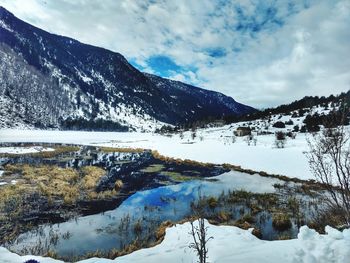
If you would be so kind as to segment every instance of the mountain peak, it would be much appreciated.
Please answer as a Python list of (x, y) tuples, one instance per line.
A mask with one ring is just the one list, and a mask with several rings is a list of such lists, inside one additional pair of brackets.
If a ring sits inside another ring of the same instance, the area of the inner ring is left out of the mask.
[(13, 14), (2, 6), (0, 6), (0, 18), (6, 18), (10, 16), (14, 16)]

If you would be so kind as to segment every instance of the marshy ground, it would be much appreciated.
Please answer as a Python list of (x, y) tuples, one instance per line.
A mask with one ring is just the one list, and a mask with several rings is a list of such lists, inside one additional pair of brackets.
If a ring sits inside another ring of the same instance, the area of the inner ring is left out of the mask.
[[(323, 187), (313, 181), (305, 181), (253, 171), (230, 165), (216, 165), (164, 157), (155, 152), (138, 149), (132, 149), (52, 144), (40, 145), (53, 148), (53, 151), (22, 154), (8, 154), (4, 153), (0, 155), (2, 175), (0, 190), (0, 243), (19, 253), (27, 253), (53, 256), (69, 260), (93, 256), (103, 256), (112, 258), (157, 243), (163, 238), (165, 226), (198, 216), (198, 211), (212, 223), (234, 225), (245, 229), (254, 228), (254, 234), (260, 238), (271, 240), (276, 239), (286, 239), (295, 237), (301, 225), (308, 224), (322, 229), (322, 222), (317, 221), (318, 208), (322, 207), (323, 197)], [(232, 190), (228, 187), (224, 188), (214, 177), (232, 170), (238, 171), (246, 177), (251, 177), (253, 185), (255, 177), (271, 178), (275, 181), (272, 193), (256, 193), (234, 187), (238, 183), (233, 182)], [(95, 245), (89, 245), (89, 240), (75, 252), (67, 249), (77, 236), (81, 237), (88, 225), (84, 220), (90, 216), (90, 229), (94, 232), (93, 239), (101, 240), (101, 246), (104, 250)], [(10, 144), (4, 146), (24, 146)], [(110, 247), (105, 245), (112, 240)], [(28, 246), (29, 240), (32, 245)]]

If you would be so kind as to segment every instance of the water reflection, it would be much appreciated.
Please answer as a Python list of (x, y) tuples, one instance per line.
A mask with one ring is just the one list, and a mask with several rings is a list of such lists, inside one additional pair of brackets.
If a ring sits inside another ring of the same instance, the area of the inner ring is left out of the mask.
[[(273, 184), (279, 183), (279, 180), (255, 175), (251, 175), (235, 172), (230, 172), (211, 178), (211, 179), (191, 181), (174, 185), (159, 187), (155, 189), (137, 192), (125, 200), (120, 206), (113, 210), (95, 215), (82, 217), (59, 224), (41, 226), (40, 231), (34, 231), (20, 235), (11, 249), (17, 252), (22, 252), (26, 249), (31, 252), (31, 248), (35, 250), (40, 238), (40, 244), (44, 244), (46, 248), (55, 251), (61, 256), (76, 255), (80, 255), (97, 250), (109, 250), (113, 248), (120, 249), (130, 244), (136, 239), (144, 240), (151, 242), (154, 238), (154, 233), (160, 223), (166, 220), (178, 221), (191, 214), (191, 209), (190, 203), (198, 199), (198, 189), (203, 195), (212, 196), (218, 196), (224, 191), (242, 189), (259, 193), (270, 192), (274, 192)], [(264, 232), (267, 236), (273, 230), (266, 227)], [(269, 219), (261, 224), (271, 225)], [(240, 206), (232, 213), (240, 213)], [(137, 224), (141, 227), (141, 231), (136, 231)], [(56, 242), (50, 242), (53, 238)]]

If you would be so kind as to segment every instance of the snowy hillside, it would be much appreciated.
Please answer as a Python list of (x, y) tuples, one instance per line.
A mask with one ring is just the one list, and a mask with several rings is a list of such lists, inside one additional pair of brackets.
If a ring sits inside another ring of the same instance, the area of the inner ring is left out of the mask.
[(27, 128), (58, 128), (80, 130), (111, 130), (116, 131), (139, 130), (153, 130), (167, 124), (179, 124), (203, 119), (209, 116), (219, 117), (232, 114), (239, 115), (254, 111), (253, 108), (238, 103), (232, 98), (219, 93), (202, 89), (176, 81), (172, 81), (140, 72), (129, 64), (121, 54), (81, 43), (73, 39), (51, 34), (21, 21), (5, 9), (0, 6), (0, 128), (18, 127)]
[[(308, 150), (307, 139), (312, 137), (312, 133), (303, 130), (306, 125), (305, 120), (316, 114), (322, 116), (330, 113), (330, 107), (318, 105), (307, 109), (298, 110), (283, 114), (272, 114), (265, 118), (234, 123), (218, 127), (199, 128), (194, 131), (183, 131), (172, 133), (159, 134), (145, 133), (108, 133), (57, 131), (43, 131), (1, 130), (0, 142), (48, 142), (101, 145), (106, 146), (140, 148), (150, 149), (159, 151), (161, 155), (177, 158), (194, 160), (204, 162), (219, 164), (227, 163), (240, 166), (247, 169), (282, 175), (304, 179), (315, 179), (309, 169), (309, 165), (305, 154)], [(234, 134), (239, 127), (249, 127), (252, 131), (251, 140), (247, 140), (248, 136), (235, 136)], [(283, 132), (287, 134), (284, 147), (279, 149), (276, 145), (276, 132)], [(283, 123), (283, 128), (274, 127), (276, 123)]]

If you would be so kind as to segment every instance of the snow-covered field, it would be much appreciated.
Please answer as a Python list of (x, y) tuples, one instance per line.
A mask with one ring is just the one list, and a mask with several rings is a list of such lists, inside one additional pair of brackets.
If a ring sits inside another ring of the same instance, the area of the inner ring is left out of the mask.
[(281, 149), (276, 148), (274, 144), (275, 137), (273, 134), (256, 136), (257, 142), (256, 146), (252, 145), (248, 146), (243, 137), (237, 137), (235, 143), (232, 143), (232, 135), (235, 127), (227, 126), (219, 128), (210, 128), (197, 131), (194, 141), (191, 136), (191, 132), (185, 132), (182, 140), (179, 135), (174, 135), (170, 137), (149, 133), (124, 133), (102, 132), (55, 131), (25, 130), (0, 130), (0, 142), (49, 142), (83, 144), (89, 144), (118, 147), (136, 147), (157, 150), (162, 154), (171, 157), (194, 160), (204, 162), (209, 162), (218, 164), (227, 163), (241, 166), (244, 168), (305, 179), (310, 179), (314, 177), (309, 170), (307, 160), (304, 153), (308, 150), (306, 139), (304, 134), (298, 134), (296, 139), (288, 139), (285, 148)]
[[(236, 227), (228, 226), (215, 226), (207, 223), (208, 229), (208, 237), (212, 236), (214, 238), (208, 242), (209, 255), (208, 262), (217, 263), (229, 263), (233, 262), (248, 263), (278, 263), (282, 262), (289, 263), (344, 263), (349, 262), (350, 256), (350, 230), (345, 230), (341, 232), (326, 226), (326, 235), (321, 235), (305, 226), (301, 227), (297, 239), (278, 241), (264, 241), (257, 238), (251, 234), (250, 230), (243, 230)], [(188, 234), (191, 228), (189, 223), (174, 226), (166, 230), (166, 236), (162, 243), (154, 247), (140, 250), (128, 255), (113, 260), (94, 258), (81, 261), (79, 263), (102, 263), (113, 262), (120, 263), (133, 262), (138, 263), (161, 262), (173, 263), (184, 262), (197, 262), (197, 258), (195, 252), (188, 247), (192, 241), (192, 237)], [(55, 263), (62, 262), (53, 259), (30, 256), (19, 256), (10, 252), (4, 248), (0, 248), (0, 258), (2, 263), (20, 263), (30, 259), (36, 259), (43, 263)]]
[[(306, 137), (311, 135), (298, 133), (295, 139), (288, 139), (285, 148), (280, 149), (275, 147), (275, 138), (274, 134), (254, 136), (257, 140), (255, 145), (248, 146), (244, 137), (237, 137), (233, 143), (233, 131), (243, 123), (230, 126), (197, 130), (194, 139), (191, 132), (186, 132), (182, 135), (164, 136), (158, 134), (144, 133), (90, 132), (66, 131), (14, 130), (0, 130), (0, 142), (35, 142), (62, 143), (119, 147), (142, 148), (156, 150), (163, 155), (171, 157), (221, 164), (228, 163), (241, 166), (244, 168), (306, 179), (314, 178), (308, 168), (308, 163), (305, 153), (308, 149)], [(350, 230), (338, 231), (327, 226), (326, 235), (321, 235), (305, 227), (301, 228), (297, 239), (282, 241), (263, 241), (256, 238), (249, 231), (230, 226), (209, 226), (209, 235), (215, 238), (209, 242), (209, 262), (291, 262), (295, 263), (300, 262), (314, 263), (319, 262), (349, 262), (350, 254)], [(139, 250), (129, 255), (112, 260), (94, 258), (83, 261), (84, 263), (117, 262), (151, 262), (155, 261), (164, 262), (196, 262), (196, 255), (188, 246), (192, 240), (188, 233), (190, 229), (190, 223), (180, 224), (167, 230), (165, 240), (160, 244), (152, 248)], [(0, 262), (19, 263), (32, 258), (40, 259), (40, 263), (61, 262), (53, 259), (30, 256), (19, 256), (0, 247)], [(24, 149), (17, 149), (13, 152), (28, 151)], [(9, 152), (3, 147), (0, 152)], [(264, 123), (254, 123), (263, 127)], [(269, 127), (270, 132), (276, 131)]]

